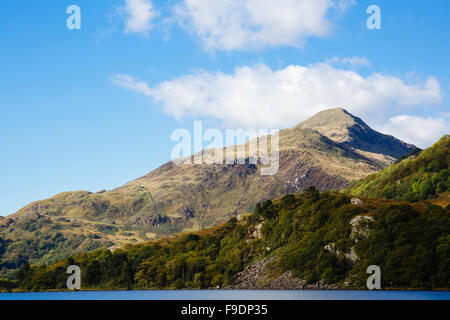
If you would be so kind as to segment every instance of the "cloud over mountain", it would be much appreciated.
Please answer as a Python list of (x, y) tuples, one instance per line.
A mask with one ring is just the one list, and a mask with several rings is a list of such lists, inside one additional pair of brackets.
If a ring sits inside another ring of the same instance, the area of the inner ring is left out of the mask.
[(390, 118), (389, 120), (385, 125), (379, 128), (381, 131), (389, 133), (404, 141), (413, 141), (418, 146), (422, 148), (429, 147), (431, 143), (434, 143), (437, 139), (445, 134), (448, 134), (448, 128), (450, 127), (450, 123), (445, 115), (442, 117), (427, 117), (404, 115), (400, 115)]
[[(386, 133), (395, 134), (409, 142), (424, 145), (435, 140), (445, 133), (438, 129), (446, 126), (435, 126), (435, 121), (442, 123), (442, 119), (424, 121), (420, 126), (427, 134), (412, 135), (406, 133), (408, 126), (403, 126), (406, 118), (399, 122), (397, 116), (412, 112), (419, 106), (430, 105), (441, 102), (441, 90), (439, 82), (433, 77), (409, 82), (397, 77), (380, 73), (373, 73), (365, 77), (355, 71), (336, 67), (326, 63), (320, 63), (305, 66), (292, 65), (276, 70), (264, 65), (238, 67), (231, 73), (201, 71), (162, 82), (155, 86), (151, 87), (129, 75), (116, 75), (110, 78), (114, 85), (149, 96), (168, 114), (176, 118), (210, 117), (220, 120), (224, 125), (248, 128), (252, 127), (279, 128), (291, 126), (324, 109), (338, 107), (346, 107), (351, 113), (360, 114)], [(403, 130), (406, 134), (399, 134), (399, 130)], [(431, 131), (427, 131), (426, 126), (430, 126)], [(417, 116), (409, 119), (416, 121)]]

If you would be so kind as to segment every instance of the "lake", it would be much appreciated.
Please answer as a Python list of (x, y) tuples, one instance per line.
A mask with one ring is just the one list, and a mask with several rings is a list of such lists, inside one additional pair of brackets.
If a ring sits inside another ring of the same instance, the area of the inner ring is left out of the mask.
[(377, 290), (375, 291), (363, 290), (254, 290), (151, 290), (147, 291), (88, 291), (66, 292), (44, 292), (22, 293), (0, 293), (0, 300), (450, 300), (450, 291), (389, 291)]

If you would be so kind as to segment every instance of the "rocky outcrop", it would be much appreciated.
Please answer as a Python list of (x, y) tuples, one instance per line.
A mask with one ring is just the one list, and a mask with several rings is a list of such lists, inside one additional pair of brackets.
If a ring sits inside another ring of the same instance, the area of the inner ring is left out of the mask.
[(169, 218), (166, 216), (162, 216), (159, 214), (153, 213), (151, 214), (147, 214), (136, 217), (132, 217), (130, 220), (132, 225), (139, 226), (159, 226), (169, 221)]
[(339, 287), (335, 285), (326, 284), (322, 281), (308, 284), (305, 280), (293, 276), (292, 272), (288, 271), (278, 276), (271, 275), (272, 267), (271, 269), (271, 264), (275, 259), (275, 257), (271, 257), (262, 259), (259, 261), (250, 265), (245, 269), (237, 274), (237, 278), (234, 284), (227, 289), (248, 290), (254, 290), (258, 289), (271, 290), (299, 290), (328, 289), (338, 289)]
[(352, 226), (352, 231), (350, 237), (352, 239), (356, 242), (357, 242), (362, 239), (366, 239), (370, 234), (370, 225), (374, 220), (374, 218), (370, 216), (364, 215), (360, 215), (355, 217), (350, 221), (351, 228)]
[[(350, 221), (351, 229), (350, 239), (354, 241), (355, 243), (359, 241), (367, 238), (370, 234), (370, 223), (374, 221), (373, 217), (365, 215), (356, 216)], [(356, 253), (354, 246), (352, 246), (348, 252), (343, 252), (337, 249), (335, 243), (330, 243), (326, 245), (325, 244), (324, 249), (338, 256), (344, 257), (348, 265), (353, 265), (359, 258)], [(362, 200), (358, 198), (352, 198), (352, 205), (357, 203), (353, 203), (353, 199), (359, 199), (362, 204)]]
[(255, 226), (255, 230), (252, 235), (253, 235), (253, 238), (257, 239), (261, 239), (262, 236), (261, 229), (263, 225), (261, 222), (260, 224), (259, 224)]
[(331, 243), (324, 246), (324, 249), (334, 254), (339, 257), (344, 257), (345, 261), (346, 261), (347, 265), (353, 265), (358, 259), (358, 257), (353, 246), (352, 246), (348, 252), (343, 252), (337, 249), (335, 243)]
[(363, 200), (359, 198), (351, 198), (351, 204), (356, 205), (361, 205), (363, 204)]
[(0, 217), (0, 228), (8, 228), (10, 225), (14, 223), (14, 220), (10, 218), (8, 218)]
[(266, 280), (266, 276), (268, 269), (267, 265), (274, 260), (272, 258), (265, 258), (250, 265), (242, 271), (237, 274), (235, 284), (228, 289), (262, 289), (264, 286), (264, 281)]

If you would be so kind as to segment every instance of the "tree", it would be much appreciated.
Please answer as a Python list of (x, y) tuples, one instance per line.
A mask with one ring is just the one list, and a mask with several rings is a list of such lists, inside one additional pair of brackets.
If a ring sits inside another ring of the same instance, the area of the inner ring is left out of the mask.
[(28, 290), (29, 285), (28, 283), (33, 272), (29, 264), (26, 264), (22, 266), (16, 274), (15, 278), (18, 282), (20, 287), (23, 288), (27, 288)]
[(304, 190), (304, 194), (309, 198), (318, 199), (319, 195), (319, 191), (317, 190), (315, 186), (311, 186)]

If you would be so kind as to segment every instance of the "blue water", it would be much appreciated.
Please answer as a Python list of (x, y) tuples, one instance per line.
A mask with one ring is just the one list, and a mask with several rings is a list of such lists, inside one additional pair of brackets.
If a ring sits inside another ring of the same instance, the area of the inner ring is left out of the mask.
[(155, 290), (153, 291), (93, 291), (71, 292), (4, 293), (0, 293), (0, 300), (450, 300), (450, 291), (387, 291), (377, 290), (375, 291), (339, 290), (235, 290)]

